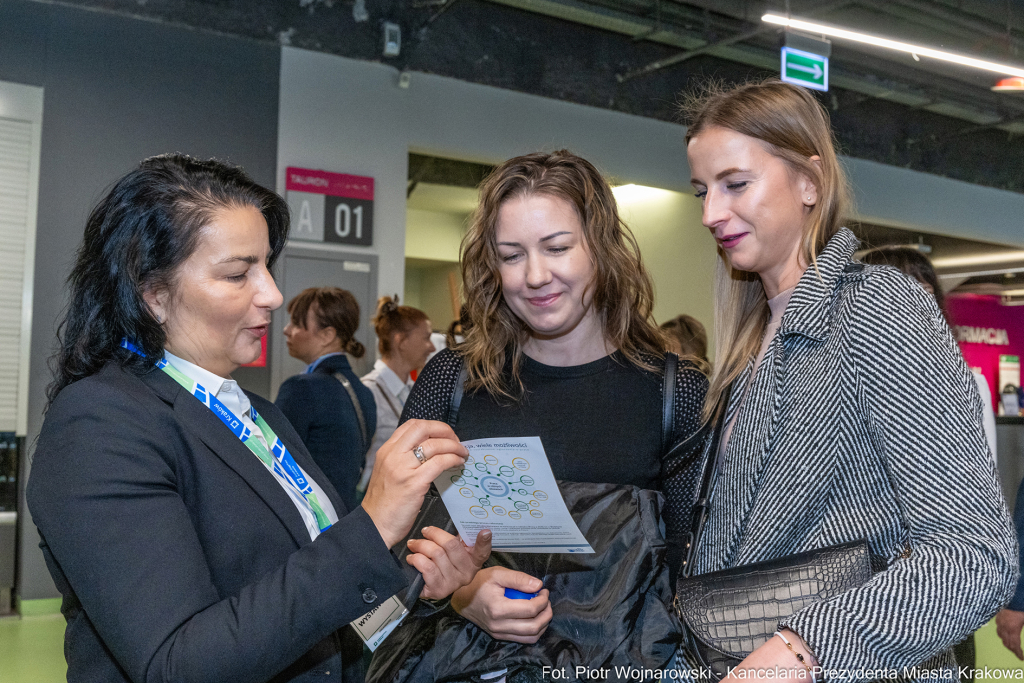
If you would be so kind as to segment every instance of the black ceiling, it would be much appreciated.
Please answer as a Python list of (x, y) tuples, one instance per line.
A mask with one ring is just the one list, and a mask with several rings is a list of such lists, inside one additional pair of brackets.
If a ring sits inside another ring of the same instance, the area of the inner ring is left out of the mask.
[[(205, 0), (64, 0), (62, 4), (118, 13), (394, 65), (395, 69), (430, 73), (674, 122), (679, 94), (710, 78), (734, 82), (777, 74), (778, 32), (766, 29), (758, 17), (767, 9), (784, 10), (788, 3), (793, 14), (1005, 62), (1024, 64), (1024, 4), (1019, 0), (777, 0), (728, 0), (679, 2), (672, 0)], [(831, 92), (819, 97), (831, 113), (841, 149), (847, 155), (1024, 193), (1024, 97), (990, 92), (997, 75), (910, 61), (910, 56), (833, 44)], [(382, 25), (387, 20), (402, 26), (401, 55), (389, 59), (382, 55)], [(682, 55), (686, 58), (667, 68), (643, 69)]]

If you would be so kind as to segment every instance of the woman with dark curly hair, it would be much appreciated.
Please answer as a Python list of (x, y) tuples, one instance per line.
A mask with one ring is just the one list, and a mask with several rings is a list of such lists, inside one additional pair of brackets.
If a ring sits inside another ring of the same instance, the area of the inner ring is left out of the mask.
[[(170, 155), (151, 158), (119, 180), (91, 214), (70, 280), (70, 302), (63, 322), (49, 407), (36, 448), (27, 497), (50, 573), (63, 596), (69, 681), (341, 681), (346, 666), (359, 663), (363, 646), (346, 625), (387, 601), (407, 584), (401, 564), (389, 550), (407, 535), (433, 478), (464, 461), (466, 453), (447, 424), (407, 422), (379, 452), (377, 472), (360, 507), (349, 511), (282, 414), (270, 402), (242, 391), (229, 375), (240, 365), (255, 360), (281, 297), (270, 272), (285, 243), (289, 227), (287, 204), (238, 169), (218, 162)], [(480, 564), (462, 547), (440, 547), (421, 539), (409, 560), (426, 578), (425, 597), (441, 597), (468, 581)]]

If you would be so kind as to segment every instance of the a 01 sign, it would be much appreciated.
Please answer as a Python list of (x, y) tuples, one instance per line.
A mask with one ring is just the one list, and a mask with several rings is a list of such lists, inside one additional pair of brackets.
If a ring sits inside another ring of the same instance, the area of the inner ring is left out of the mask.
[(369, 246), (373, 245), (373, 214), (374, 178), (290, 167), (286, 170), (287, 176), (287, 200), (291, 213), (291, 239)]
[(343, 197), (325, 196), (325, 220), (324, 241), (329, 242), (360, 245), (368, 246), (372, 244), (373, 226), (373, 201)]

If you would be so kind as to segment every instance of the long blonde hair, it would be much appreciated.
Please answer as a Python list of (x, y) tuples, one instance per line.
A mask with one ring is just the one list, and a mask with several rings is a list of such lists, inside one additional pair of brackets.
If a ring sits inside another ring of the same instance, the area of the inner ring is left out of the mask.
[[(786, 162), (792, 170), (810, 179), (817, 189), (817, 201), (804, 223), (801, 250), (804, 261), (817, 268), (816, 257), (841, 226), (851, 204), (848, 180), (835, 152), (835, 142), (827, 112), (807, 90), (775, 79), (728, 88), (712, 85), (691, 97), (682, 105), (687, 125), (686, 144), (709, 128), (723, 128), (760, 140), (770, 153)], [(757, 352), (770, 314), (763, 285), (757, 274), (732, 269), (720, 248), (715, 280), (716, 311), (715, 318), (716, 360), (703, 413), (705, 419), (715, 419), (719, 400), (726, 388), (737, 379)], [(816, 163), (809, 158), (816, 155), (821, 159)]]
[[(496, 232), (499, 210), (507, 200), (537, 194), (561, 198), (570, 204), (581, 221), (583, 237), (595, 265), (592, 305), (600, 312), (607, 340), (634, 365), (654, 371), (649, 359), (663, 357), (664, 337), (652, 320), (653, 284), (642, 262), (634, 236), (620, 218), (612, 189), (592, 164), (566, 150), (549, 153), (535, 153), (510, 159), (495, 169), (481, 185), (479, 206), (461, 246), (461, 267), (470, 327), (464, 325), (465, 341), (456, 349), (464, 356), (468, 374), (467, 390), (483, 389), (493, 396), (517, 400), (524, 390), (519, 376), (524, 344), (530, 337), (529, 327), (510, 309), (503, 296)], [(509, 354), (512, 362), (510, 379), (503, 373)]]

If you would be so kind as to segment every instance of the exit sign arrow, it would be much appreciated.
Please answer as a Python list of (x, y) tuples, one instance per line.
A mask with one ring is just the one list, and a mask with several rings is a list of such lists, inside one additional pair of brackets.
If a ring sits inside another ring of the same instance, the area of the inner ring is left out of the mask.
[(817, 90), (828, 91), (828, 57), (803, 51), (788, 47), (783, 47), (781, 51), (781, 79), (786, 82)]

